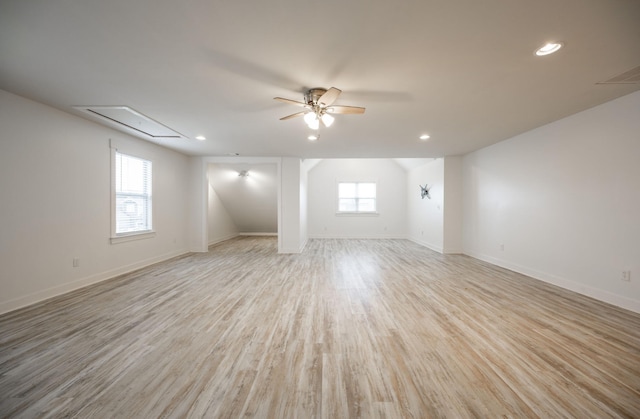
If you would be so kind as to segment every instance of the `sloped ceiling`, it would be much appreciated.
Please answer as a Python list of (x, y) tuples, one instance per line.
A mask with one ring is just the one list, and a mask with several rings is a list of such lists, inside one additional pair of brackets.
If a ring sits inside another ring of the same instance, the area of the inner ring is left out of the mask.
[(433, 161), (435, 159), (425, 158), (397, 158), (393, 160), (402, 167), (405, 171), (409, 171), (413, 169), (426, 164)]
[[(499, 0), (354, 0), (196, 1), (174, 2), (143, 0), (76, 1), (60, 0), (2, 0), (0, 8), (0, 88), (77, 114), (74, 105), (126, 105), (184, 135), (186, 139), (149, 140), (190, 155), (296, 156), (306, 158), (367, 157), (428, 158), (469, 152), (639, 89), (640, 84), (597, 84), (640, 65), (640, 2), (636, 0), (549, 0), (527, 1)], [(338, 115), (332, 128), (322, 129), (319, 142), (306, 141), (308, 130), (300, 119), (282, 121), (278, 118), (296, 112), (299, 108), (272, 100), (276, 95), (301, 101), (307, 88), (333, 86), (343, 90), (336, 104), (366, 106), (365, 115)], [(540, 58), (533, 51), (551, 39), (566, 43), (559, 53)], [(429, 141), (417, 140), (423, 132), (432, 135)], [(198, 135), (206, 136), (205, 142), (194, 139)]]
[[(246, 163), (230, 164), (217, 163), (209, 165), (207, 170), (208, 180), (218, 196), (240, 233), (277, 233), (277, 169), (275, 164), (250, 164)], [(243, 171), (247, 171), (248, 176), (243, 177), (238, 174)]]

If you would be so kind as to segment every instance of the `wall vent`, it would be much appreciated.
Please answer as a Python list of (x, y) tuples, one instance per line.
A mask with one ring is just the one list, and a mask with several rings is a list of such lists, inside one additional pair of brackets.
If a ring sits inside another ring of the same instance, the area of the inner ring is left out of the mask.
[(177, 132), (143, 114), (127, 106), (74, 106), (74, 108), (91, 116), (106, 125), (123, 130), (130, 133), (145, 136), (143, 137), (154, 139), (175, 139), (186, 138)]
[(637, 67), (604, 81), (595, 84), (640, 84), (640, 66)]

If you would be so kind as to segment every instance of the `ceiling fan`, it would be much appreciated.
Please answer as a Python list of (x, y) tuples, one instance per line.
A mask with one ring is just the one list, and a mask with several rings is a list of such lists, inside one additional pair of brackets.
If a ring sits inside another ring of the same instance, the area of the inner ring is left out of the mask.
[(304, 96), (304, 102), (278, 97), (273, 99), (305, 108), (305, 110), (280, 118), (280, 120), (286, 120), (300, 116), (304, 116), (304, 120), (311, 129), (318, 130), (321, 122), (325, 127), (329, 127), (334, 121), (334, 117), (330, 114), (361, 114), (365, 112), (365, 108), (361, 107), (333, 105), (342, 91), (332, 86), (330, 89), (318, 88), (314, 88), (307, 91)]

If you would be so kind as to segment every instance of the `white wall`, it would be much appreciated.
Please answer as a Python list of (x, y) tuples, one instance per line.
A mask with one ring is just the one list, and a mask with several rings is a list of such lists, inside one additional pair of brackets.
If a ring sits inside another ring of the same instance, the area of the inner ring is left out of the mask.
[(188, 229), (187, 233), (189, 248), (191, 252), (208, 252), (208, 183), (206, 177), (206, 163), (204, 158), (197, 156), (193, 156), (189, 158), (189, 175), (187, 187), (185, 188), (188, 192), (187, 198), (188, 200)]
[[(223, 207), (226, 214), (234, 225), (233, 229), (243, 234), (277, 234), (278, 224), (277, 203), (278, 199), (277, 190), (278, 181), (276, 164), (270, 163), (217, 163), (208, 165), (207, 175), (209, 184), (213, 189)], [(214, 227), (211, 223), (221, 224), (220, 228), (229, 234), (233, 233), (228, 219), (220, 219), (214, 220), (210, 218), (209, 232)], [(237, 175), (243, 170), (248, 170), (248, 176), (242, 177)], [(210, 233), (209, 242), (211, 243), (212, 238)]]
[[(443, 210), (444, 200), (444, 159), (437, 159), (409, 171), (407, 186), (407, 201), (408, 239), (439, 252), (444, 252), (444, 214)], [(422, 199), (420, 186), (424, 186), (428, 183), (430, 199), (426, 198)]]
[[(468, 155), (463, 158), (464, 208), (464, 252), (470, 255), (635, 311), (640, 311), (640, 91), (555, 122)], [(631, 270), (631, 282), (621, 281), (622, 270)]]
[[(308, 225), (309, 237), (360, 238), (406, 238), (406, 219), (407, 203), (406, 186), (407, 179), (405, 170), (391, 159), (324, 159), (308, 172)], [(365, 215), (336, 215), (337, 207), (337, 181), (377, 181), (377, 216)]]
[[(15, 95), (0, 90), (0, 232), (0, 312), (5, 312), (186, 252), (187, 245), (188, 194), (185, 190), (189, 174), (189, 158), (180, 154)], [(153, 162), (153, 222), (156, 235), (152, 238), (111, 245), (109, 239), (111, 230), (110, 189), (110, 137), (126, 148), (132, 148)], [(73, 268), (73, 258), (79, 258), (81, 266)]]
[(308, 238), (308, 171), (303, 163), (301, 164), (300, 183), (300, 237), (301, 249), (305, 248)]
[(212, 183), (212, 179), (215, 175), (211, 172), (215, 165), (208, 165), (207, 175), (208, 183), (208, 215), (207, 219), (208, 231), (208, 244), (210, 245), (238, 236), (238, 229), (232, 218), (219, 197)]
[(302, 163), (300, 159), (296, 158), (282, 157), (280, 181), (281, 183), (281, 195), (280, 209), (281, 213), (279, 229), (279, 236), (280, 240), (279, 253), (300, 253), (303, 249), (306, 242), (303, 236), (306, 229), (302, 224), (303, 217), (301, 213), (302, 173)]
[(221, 201), (212, 185), (209, 183), (208, 206), (208, 244), (211, 245), (238, 236), (239, 232), (233, 220), (224, 206), (223, 202)]
[[(473, 256), (638, 312), (640, 312), (640, 163), (640, 91), (470, 154), (458, 161), (445, 158), (406, 172), (391, 159), (326, 159), (306, 171), (297, 158), (274, 159), (281, 183), (279, 247), (283, 252), (299, 252), (308, 237), (406, 237), (445, 253), (459, 247), (455, 203), (463, 207), (463, 252)], [(228, 232), (218, 232), (207, 212), (206, 158), (186, 156), (0, 90), (0, 312), (6, 312), (186, 252), (189, 248), (206, 251), (207, 235), (224, 237)], [(110, 245), (110, 137), (154, 161), (154, 238)], [(378, 217), (336, 216), (336, 182), (374, 180), (378, 181)], [(432, 183), (431, 200), (420, 200), (418, 184)], [(631, 271), (631, 282), (620, 281), (621, 271)], [(458, 198), (451, 184), (462, 186), (463, 193)], [(80, 267), (72, 268), (73, 258), (80, 258)]]
[(443, 227), (443, 253), (450, 254), (458, 254), (463, 253), (463, 203), (462, 156), (448, 156), (444, 158), (444, 187), (443, 206), (444, 210)]

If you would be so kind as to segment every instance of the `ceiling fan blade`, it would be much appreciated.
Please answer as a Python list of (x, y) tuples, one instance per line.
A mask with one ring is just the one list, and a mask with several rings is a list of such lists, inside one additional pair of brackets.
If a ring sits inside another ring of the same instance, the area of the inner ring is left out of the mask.
[(274, 99), (285, 103), (292, 104), (298, 106), (304, 107), (308, 107), (308, 105), (306, 103), (293, 100), (279, 97), (275, 97)]
[(319, 104), (326, 107), (330, 105), (335, 102), (335, 101), (341, 93), (341, 90), (334, 87), (332, 87), (324, 93), (318, 100), (318, 104)]
[(285, 120), (300, 116), (301, 116), (307, 113), (306, 111), (302, 111), (297, 113), (296, 113), (280, 118), (280, 120)]
[(347, 106), (329, 106), (326, 111), (329, 113), (338, 114), (362, 114), (365, 112), (365, 108), (361, 107)]

